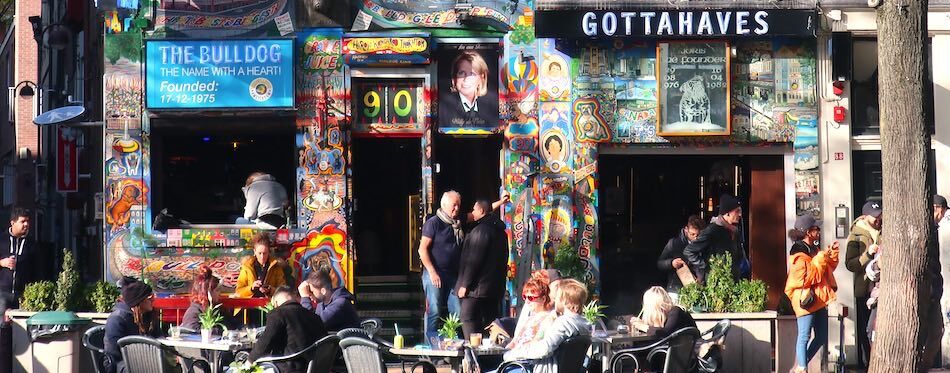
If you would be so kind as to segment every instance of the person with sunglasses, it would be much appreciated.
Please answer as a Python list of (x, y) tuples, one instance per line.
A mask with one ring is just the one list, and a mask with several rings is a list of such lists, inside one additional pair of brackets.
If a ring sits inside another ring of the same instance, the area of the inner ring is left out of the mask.
[(548, 328), (557, 317), (554, 308), (549, 286), (551, 281), (547, 272), (543, 270), (534, 272), (524, 286), (522, 292), (522, 297), (525, 302), (518, 319), (512, 339), (506, 347), (510, 350), (540, 338), (542, 331)]

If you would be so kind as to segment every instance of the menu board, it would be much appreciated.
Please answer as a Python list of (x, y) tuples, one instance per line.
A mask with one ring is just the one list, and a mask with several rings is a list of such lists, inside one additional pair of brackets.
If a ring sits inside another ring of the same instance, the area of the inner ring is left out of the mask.
[(424, 101), (423, 89), (424, 85), (424, 79), (386, 79), (354, 78), (351, 82), (354, 106), (353, 115), (354, 132), (358, 135), (378, 135), (399, 133), (404, 134), (421, 134), (428, 114), (428, 106)]
[(658, 62), (659, 108), (660, 114), (657, 131), (660, 136), (693, 136), (730, 135), (729, 56), (730, 48), (727, 42), (684, 41), (658, 43)]

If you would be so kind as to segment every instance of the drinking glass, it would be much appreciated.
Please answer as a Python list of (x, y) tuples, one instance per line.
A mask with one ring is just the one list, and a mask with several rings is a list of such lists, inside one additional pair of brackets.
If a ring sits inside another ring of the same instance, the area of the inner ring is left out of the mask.
[(169, 336), (172, 339), (180, 339), (181, 331), (180, 327), (172, 325), (173, 326), (170, 326), (168, 330)]
[(470, 336), (470, 343), (472, 347), (476, 348), (482, 344), (483, 336), (481, 333), (472, 333)]

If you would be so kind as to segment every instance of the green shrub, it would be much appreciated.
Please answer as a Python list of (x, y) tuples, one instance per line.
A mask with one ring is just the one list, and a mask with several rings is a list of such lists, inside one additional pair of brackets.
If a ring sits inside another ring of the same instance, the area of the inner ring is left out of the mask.
[(570, 245), (563, 245), (557, 249), (554, 260), (553, 268), (557, 269), (562, 278), (573, 278), (582, 282), (586, 282), (585, 279), (587, 271), (584, 264), (578, 255), (577, 250)]
[(696, 312), (759, 312), (765, 310), (767, 294), (767, 285), (760, 280), (745, 280), (735, 281), (732, 276), (732, 257), (728, 254), (714, 255), (710, 260), (710, 269), (705, 285), (693, 284), (683, 287), (679, 293), (679, 304), (688, 310)]
[(54, 308), (56, 285), (50, 281), (40, 281), (29, 284), (25, 287), (24, 293), (20, 303), (21, 309), (34, 312), (45, 311), (52, 311)]
[(119, 288), (115, 285), (111, 283), (103, 281), (98, 281), (87, 286), (85, 290), (87, 304), (84, 308), (97, 312), (104, 313), (111, 312), (121, 293)]
[(55, 297), (54, 301), (56, 310), (61, 311), (79, 311), (81, 300), (81, 286), (79, 273), (76, 270), (76, 265), (75, 258), (70, 250), (64, 249), (62, 269), (56, 283)]

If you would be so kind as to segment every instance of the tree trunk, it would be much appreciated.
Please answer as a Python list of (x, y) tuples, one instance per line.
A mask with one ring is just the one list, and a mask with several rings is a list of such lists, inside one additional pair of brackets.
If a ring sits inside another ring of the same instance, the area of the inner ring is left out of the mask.
[(884, 224), (881, 254), (882, 275), (875, 334), (869, 373), (926, 371), (928, 364), (922, 362), (931, 294), (931, 280), (926, 267), (929, 259), (928, 242), (933, 242), (930, 192), (926, 181), (930, 135), (925, 127), (923, 98), (928, 54), (925, 49), (927, 5), (927, 0), (885, 0), (877, 10), (879, 71), (879, 90), (882, 155)]

